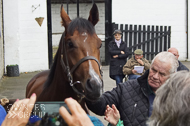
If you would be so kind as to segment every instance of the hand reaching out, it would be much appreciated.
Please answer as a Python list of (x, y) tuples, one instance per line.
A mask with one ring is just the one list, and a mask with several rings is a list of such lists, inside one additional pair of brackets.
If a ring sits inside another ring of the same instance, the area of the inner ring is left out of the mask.
[(36, 99), (36, 95), (34, 92), (30, 98), (30, 99), (17, 100), (13, 105), (5, 118), (5, 119), (2, 124), (2, 126), (26, 126), (26, 124), (27, 124), (29, 120), (30, 114), (34, 106)]
[(65, 103), (67, 104), (70, 111), (71, 111), (72, 115), (67, 111), (65, 107), (61, 107), (59, 110), (59, 112), (62, 117), (68, 125), (69, 126), (94, 126), (90, 119), (77, 101), (71, 98), (67, 98), (66, 100), (65, 98)]
[(105, 114), (105, 118), (103, 118), (113, 125), (116, 126), (120, 118), (120, 114), (115, 105), (113, 103), (112, 108), (108, 105), (106, 107)]

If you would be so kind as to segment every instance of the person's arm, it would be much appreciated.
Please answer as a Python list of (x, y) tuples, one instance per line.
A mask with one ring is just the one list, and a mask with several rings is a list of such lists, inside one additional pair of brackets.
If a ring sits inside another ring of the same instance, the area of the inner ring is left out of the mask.
[(123, 55), (122, 53), (118, 55), (118, 58), (122, 59), (126, 59), (129, 55), (129, 51), (128, 50), (126, 42), (124, 45), (125, 47), (123, 51), (124, 53)]
[(13, 105), (5, 118), (5, 119), (2, 124), (1, 126), (26, 126), (26, 124), (27, 124), (29, 120), (30, 114), (34, 106), (36, 99), (36, 94), (32, 94), (32, 97), (31, 95), (30, 99), (17, 100)]
[(60, 107), (59, 112), (62, 117), (64, 120), (68, 125), (69, 126), (94, 126), (90, 119), (77, 101), (71, 98), (67, 98), (66, 100), (65, 98), (65, 103), (66, 103), (68, 107), (71, 112), (71, 114), (69, 113), (65, 107)]
[(124, 75), (128, 75), (133, 74), (132, 69), (133, 71), (133, 66), (131, 66), (131, 60), (129, 59), (125, 65), (123, 67), (123, 73)]
[(118, 85), (118, 86), (114, 88), (110, 91), (108, 91), (102, 94), (102, 95), (98, 100), (94, 102), (86, 100), (87, 107), (93, 112), (98, 115), (99, 115), (103, 116), (106, 109), (106, 107), (107, 105), (112, 106), (110, 105), (115, 104), (117, 106), (121, 105), (118, 103), (121, 101), (119, 101), (122, 94), (122, 91), (120, 91), (124, 88), (121, 86), (125, 86), (123, 85)]
[(147, 70), (150, 68), (150, 64), (148, 60), (145, 59), (144, 65), (144, 69)]
[(112, 46), (113, 46), (112, 42), (110, 42), (108, 46), (110, 55), (113, 57), (113, 56), (121, 54), (121, 51), (117, 50), (114, 50)]
[(7, 114), (3, 106), (0, 104), (0, 126), (1, 126), (1, 125), (3, 122)]

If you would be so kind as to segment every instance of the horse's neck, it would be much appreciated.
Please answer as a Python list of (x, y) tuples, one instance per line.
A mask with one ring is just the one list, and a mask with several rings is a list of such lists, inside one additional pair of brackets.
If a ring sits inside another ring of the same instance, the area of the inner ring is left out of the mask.
[(67, 98), (71, 97), (79, 102), (85, 111), (88, 113), (88, 109), (86, 108), (84, 98), (80, 103), (79, 101), (81, 100), (74, 91), (70, 85), (68, 80), (67, 75), (64, 71), (64, 68), (62, 68), (61, 63), (61, 56), (59, 55), (61, 52), (60, 48), (59, 48), (57, 53), (58, 53), (56, 57), (56, 61), (54, 65), (55, 65), (52, 72), (53, 72), (53, 77), (51, 83), (48, 87), (45, 88), (40, 96), (40, 100), (45, 101), (64, 101), (65, 98)]
[[(55, 91), (56, 90), (55, 94), (58, 98), (59, 97), (63, 96), (65, 98), (63, 99), (70, 97), (71, 97), (76, 100), (84, 106), (82, 107), (86, 107), (84, 105), (85, 103), (83, 99), (81, 102), (81, 97), (78, 97), (77, 95), (72, 88), (69, 83), (67, 79), (68, 79), (66, 75), (67, 74), (62, 71), (64, 70), (59, 70), (63, 68), (62, 67), (56, 67), (57, 70), (55, 70), (60, 72), (55, 72), (55, 76), (53, 80), (51, 85), (53, 86), (49, 88), (52, 89), (52, 87)], [(60, 66), (60, 65), (61, 64), (57, 65)]]
[(67, 97), (73, 97), (69, 95), (73, 94), (73, 92), (72, 88), (69, 84), (67, 79), (68, 79), (66, 75), (67, 74), (63, 72), (63, 69), (60, 64), (58, 64), (55, 71), (54, 76), (54, 77), (51, 84), (49, 88), (50, 88), (51, 91), (53, 88), (54, 92), (54, 95), (58, 97), (60, 97), (60, 99), (65, 99)]

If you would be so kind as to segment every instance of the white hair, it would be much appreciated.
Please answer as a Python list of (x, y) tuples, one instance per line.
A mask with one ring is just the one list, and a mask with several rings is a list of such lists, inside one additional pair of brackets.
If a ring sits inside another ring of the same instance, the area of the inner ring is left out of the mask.
[(147, 122), (148, 126), (190, 126), (190, 72), (185, 71), (182, 71), (171, 74), (170, 78), (156, 91), (156, 96), (153, 103), (153, 109), (152, 114), (148, 121)]
[(176, 72), (179, 65), (177, 58), (171, 53), (169, 52), (163, 51), (165, 52), (161, 52), (156, 55), (152, 61), (151, 65), (152, 67), (152, 65), (155, 60), (156, 59), (157, 59), (162, 62), (164, 63), (168, 63), (168, 61), (171, 65), (170, 73), (172, 73)]

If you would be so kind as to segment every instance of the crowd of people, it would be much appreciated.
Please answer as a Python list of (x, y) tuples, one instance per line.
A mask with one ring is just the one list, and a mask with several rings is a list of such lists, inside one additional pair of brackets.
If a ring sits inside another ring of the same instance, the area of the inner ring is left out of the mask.
[[(109, 46), (109, 50), (111, 58), (110, 63), (110, 77), (116, 81), (116, 87), (111, 90), (104, 93), (102, 95), (98, 100), (92, 102), (86, 99), (86, 105), (91, 111), (98, 115), (105, 116), (105, 120), (107, 120), (109, 126), (147, 126), (186, 126), (190, 125), (190, 92), (189, 94), (190, 86), (190, 76), (189, 69), (178, 60), (179, 56), (178, 50), (175, 48), (170, 48), (166, 51), (158, 53), (154, 58), (151, 63), (143, 57), (143, 51), (137, 48), (134, 52), (134, 56), (127, 61), (125, 60), (129, 55), (126, 43), (121, 40), (122, 32), (116, 29), (113, 33), (115, 40), (110, 42)], [(30, 117), (20, 118), (24, 114), (31, 113), (37, 96), (34, 94), (28, 99), (18, 100), (14, 103), (16, 107), (12, 106), (8, 114), (0, 104), (0, 126), (24, 126), (27, 124)], [(69, 113), (65, 107), (60, 107), (59, 112), (62, 117), (69, 126), (93, 126), (94, 124), (92, 121), (76, 100), (68, 97), (65, 101), (71, 113)], [(123, 83), (122, 82), (125, 75), (128, 75), (129, 79)], [(140, 65), (141, 73), (135, 67)], [(13, 117), (13, 113), (18, 113)], [(27, 109), (23, 106), (27, 106)]]

